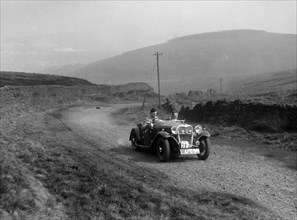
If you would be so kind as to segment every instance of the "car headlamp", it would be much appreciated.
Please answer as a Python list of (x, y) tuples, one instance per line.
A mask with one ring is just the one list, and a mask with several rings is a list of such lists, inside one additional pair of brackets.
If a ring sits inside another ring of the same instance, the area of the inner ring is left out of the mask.
[(201, 125), (196, 125), (198, 126), (194, 126), (196, 127), (194, 128), (196, 133), (198, 134), (202, 132), (202, 130), (203, 130)]
[(175, 126), (171, 127), (171, 130), (172, 134), (177, 134), (178, 132), (177, 128), (178, 127)]

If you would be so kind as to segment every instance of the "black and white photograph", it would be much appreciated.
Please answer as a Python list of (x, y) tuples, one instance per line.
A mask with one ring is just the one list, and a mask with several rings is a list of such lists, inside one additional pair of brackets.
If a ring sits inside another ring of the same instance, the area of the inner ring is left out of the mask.
[(153, 0), (86, 0), (0, 0), (0, 220), (242, 220), (297, 220), (297, 0), (194, 0), (190, 1), (176, 0), (161, 1)]

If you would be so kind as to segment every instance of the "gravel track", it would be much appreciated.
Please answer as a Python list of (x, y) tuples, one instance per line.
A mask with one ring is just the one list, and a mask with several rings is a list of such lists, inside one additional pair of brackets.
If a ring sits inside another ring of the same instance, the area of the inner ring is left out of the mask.
[(159, 171), (165, 175), (170, 177), (170, 184), (178, 186), (182, 189), (191, 189), (197, 191), (214, 191), (220, 193), (228, 193), (238, 195), (254, 201), (263, 206), (273, 211), (284, 219), (297, 219), (297, 174), (296, 170), (297, 160), (297, 152), (283, 151), (276, 149), (271, 150), (268, 146), (260, 145), (255, 142), (239, 141), (220, 142), (220, 137), (211, 138), (212, 150), (210, 157), (207, 161), (200, 161), (194, 156), (186, 156), (163, 163), (159, 162), (156, 155), (153, 155), (145, 150), (141, 150), (138, 152), (133, 151), (128, 140), (130, 131), (134, 124), (133, 122), (119, 123), (116, 119), (115, 113), (121, 109), (129, 107), (126, 103), (125, 105), (118, 104), (116, 105), (102, 106), (99, 110), (93, 106), (78, 106), (56, 112), (65, 125), (75, 133), (88, 141), (95, 143), (103, 143), (101, 150), (107, 151), (116, 158), (130, 162), (132, 169), (134, 164)]

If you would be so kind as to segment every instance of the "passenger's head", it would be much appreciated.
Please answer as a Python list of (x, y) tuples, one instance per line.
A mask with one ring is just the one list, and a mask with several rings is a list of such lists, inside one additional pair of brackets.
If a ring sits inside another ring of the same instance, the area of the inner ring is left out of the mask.
[(152, 108), (150, 112), (152, 118), (155, 118), (157, 115), (157, 110), (154, 108)]
[(172, 119), (178, 119), (178, 113), (177, 112), (173, 112), (172, 115)]

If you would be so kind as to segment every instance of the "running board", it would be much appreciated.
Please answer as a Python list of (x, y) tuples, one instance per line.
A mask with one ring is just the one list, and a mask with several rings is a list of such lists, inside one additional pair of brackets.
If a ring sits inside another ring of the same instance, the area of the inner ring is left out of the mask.
[(142, 145), (137, 145), (137, 147), (144, 147), (148, 148), (150, 146)]

